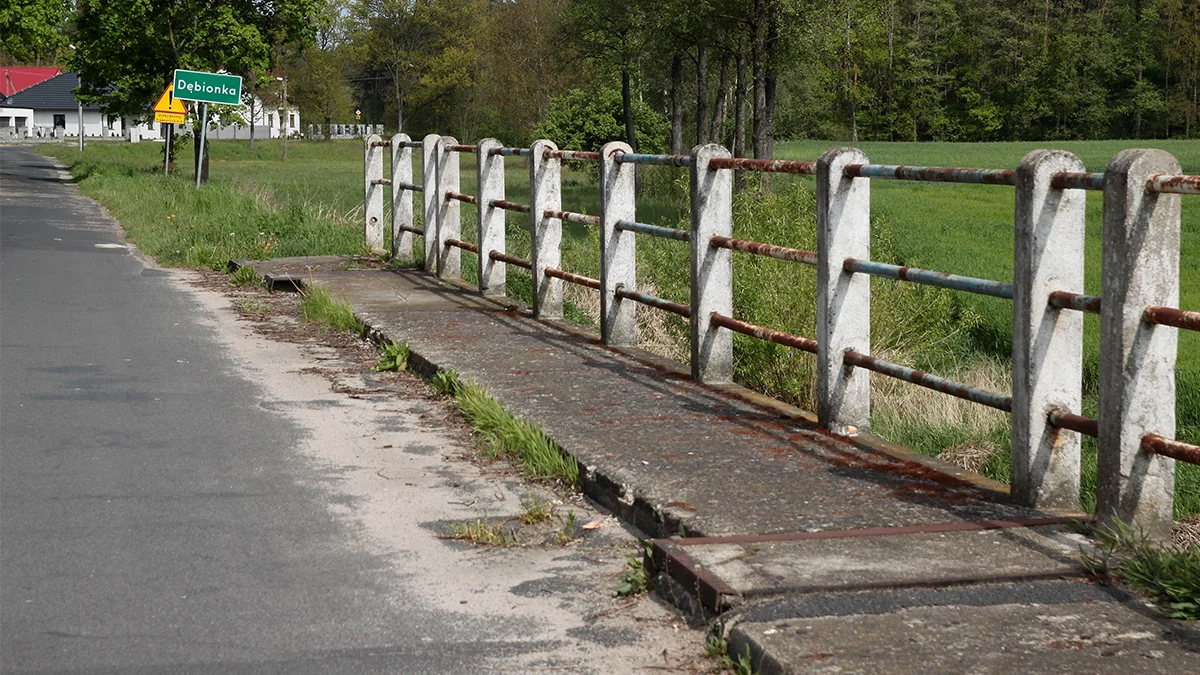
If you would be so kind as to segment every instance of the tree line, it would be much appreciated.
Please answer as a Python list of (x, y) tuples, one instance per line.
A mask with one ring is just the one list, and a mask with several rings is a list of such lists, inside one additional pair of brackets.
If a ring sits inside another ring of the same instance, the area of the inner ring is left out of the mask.
[(83, 75), (87, 95), (122, 114), (138, 114), (159, 94), (171, 68), (224, 69), (240, 74), (270, 102), (284, 74), (304, 120), (314, 123), (348, 122), (359, 109), (363, 120), (417, 136), (433, 130), (469, 139), (492, 136), (519, 144), (548, 129), (582, 138), (618, 134), (634, 146), (652, 144), (677, 153), (697, 142), (718, 141), (743, 156), (772, 156), (775, 139), (970, 141), (1200, 137), (1200, 0), (563, 0), (289, 0), (230, 2), (211, 0), (12, 0), (0, 13), (0, 57), (9, 62), (58, 61)]

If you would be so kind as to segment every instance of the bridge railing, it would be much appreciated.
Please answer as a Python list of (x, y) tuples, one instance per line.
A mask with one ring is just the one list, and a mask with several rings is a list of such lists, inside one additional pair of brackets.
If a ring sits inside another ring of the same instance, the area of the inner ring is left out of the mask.
[[(413, 232), (426, 236), (426, 268), (443, 277), (460, 277), (460, 250), (477, 253), (480, 292), (503, 297), (507, 264), (529, 270), (533, 278), (534, 314), (541, 318), (562, 318), (563, 280), (600, 291), (602, 339), (611, 346), (634, 345), (636, 303), (690, 319), (692, 378), (709, 384), (733, 381), (733, 332), (813, 353), (817, 356), (819, 422), (833, 432), (850, 435), (870, 428), (870, 372), (895, 378), (1012, 414), (1012, 497), (1033, 507), (1071, 511), (1079, 508), (1081, 458), (1079, 434), (1098, 437), (1098, 513), (1103, 523), (1119, 519), (1160, 538), (1170, 534), (1176, 460), (1200, 464), (1200, 447), (1174, 440), (1177, 329), (1200, 330), (1200, 312), (1179, 310), (1180, 194), (1200, 194), (1200, 176), (1185, 176), (1173, 156), (1158, 150), (1124, 150), (1101, 173), (1087, 172), (1078, 157), (1063, 151), (1037, 150), (1026, 155), (1015, 170), (878, 165), (854, 148), (831, 148), (816, 162), (733, 158), (718, 144), (699, 145), (688, 155), (639, 155), (623, 142), (607, 143), (599, 152), (563, 150), (543, 139), (526, 148), (507, 148), (494, 138), (463, 146), (451, 137), (428, 136), (421, 144), (394, 136), (392, 181), (382, 177), (382, 149), (390, 143), (371, 136), (366, 142), (367, 246), (382, 249), (382, 186), (393, 190), (393, 237)], [(1005, 282), (870, 261), (870, 180), (875, 179), (962, 183), (1015, 188), (1014, 279)], [(990, 391), (874, 357), (870, 351), (870, 276), (1010, 299), (1013, 303), (1013, 392)], [(732, 237), (733, 171), (754, 171), (817, 176), (817, 251), (806, 251)], [(817, 277), (817, 335), (793, 335), (736, 318), (732, 292), (734, 251), (814, 266)], [(637, 164), (687, 167), (690, 173), (690, 230), (637, 222), (633, 173)], [(636, 235), (688, 242), (692, 291), (687, 305), (638, 291), (636, 275)], [(600, 229), (600, 279), (591, 278), (561, 269), (561, 221), (585, 223)], [(600, 216), (561, 210), (561, 163), (565, 159), (599, 164)], [(1102, 295), (1084, 294), (1085, 191), (1104, 192)], [(1082, 416), (1083, 313), (1101, 315), (1099, 419)], [(398, 195), (411, 195), (411, 147), (424, 147), (425, 232), (416, 231)], [(530, 214), (531, 260), (506, 254), (504, 213), (508, 210)], [(504, 194), (504, 157), (529, 158), (530, 204), (508, 201)], [(478, 154), (478, 195), (459, 193), (459, 155), (465, 152)], [(458, 207), (463, 201), (477, 205), (479, 243), (461, 242)], [(411, 257), (411, 239), (392, 248), (395, 255)]]

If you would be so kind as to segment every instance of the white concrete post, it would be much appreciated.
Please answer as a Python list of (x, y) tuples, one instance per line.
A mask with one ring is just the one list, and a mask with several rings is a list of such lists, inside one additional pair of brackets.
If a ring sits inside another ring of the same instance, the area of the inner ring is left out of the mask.
[(547, 276), (545, 272), (546, 268), (559, 268), (561, 264), (561, 250), (562, 224), (561, 219), (544, 216), (546, 210), (561, 211), (561, 159), (544, 157), (546, 152), (559, 150), (555, 144), (548, 140), (538, 140), (531, 144), (530, 163), (530, 177), (531, 193), (530, 206), (532, 287), (534, 313), (537, 318), (550, 319), (559, 319), (563, 317), (563, 283), (560, 279)]
[(1078, 433), (1048, 425), (1048, 414), (1056, 408), (1079, 414), (1081, 403), (1083, 313), (1051, 306), (1048, 301), (1053, 291), (1084, 292), (1085, 190), (1053, 188), (1051, 180), (1057, 172), (1085, 172), (1084, 163), (1067, 151), (1036, 150), (1026, 155), (1018, 166), (1015, 196), (1015, 236), (1014, 261), (1012, 435), (1011, 439), (1012, 495), (1018, 503), (1036, 507), (1075, 510), (1079, 508), (1080, 466), (1080, 439)]
[(868, 275), (845, 272), (843, 265), (847, 258), (870, 259), (870, 205), (869, 178), (846, 178), (844, 170), (848, 164), (868, 164), (867, 156), (859, 149), (842, 147), (829, 149), (820, 157), (817, 167), (817, 228), (818, 250), (817, 320), (818, 362), (818, 416), (821, 425), (837, 433), (851, 433), (851, 426), (862, 432), (869, 428), (870, 394), (868, 371), (844, 365), (843, 354), (847, 350), (870, 354), (870, 280)]
[(733, 313), (732, 276), (732, 250), (710, 246), (710, 239), (715, 236), (732, 237), (732, 171), (725, 169), (709, 169), (710, 159), (729, 157), (731, 153), (717, 144), (698, 145), (692, 150), (690, 170), (691, 324), (691, 369), (693, 379), (707, 383), (729, 383), (733, 377), (733, 333), (711, 324), (711, 314), (718, 313), (730, 317)]
[(480, 140), (477, 147), (478, 223), (478, 274), (480, 291), (484, 296), (501, 297), (506, 296), (506, 264), (490, 259), (490, 251), (506, 253), (506, 210), (490, 206), (492, 200), (503, 200), (505, 196), (505, 158), (500, 155), (491, 155), (489, 150), (504, 147), (501, 142), (493, 138)]
[(636, 290), (636, 233), (616, 229), (615, 224), (618, 220), (635, 220), (635, 165), (615, 162), (615, 155), (633, 152), (625, 142), (609, 142), (601, 148), (600, 178), (601, 332), (604, 343), (610, 345), (627, 346), (636, 344), (636, 303), (622, 300), (614, 294), (619, 285), (630, 291)]
[(459, 278), (461, 274), (461, 249), (446, 245), (446, 239), (457, 239), (461, 237), (460, 204), (458, 200), (447, 198), (447, 193), (460, 191), (460, 153), (448, 150), (448, 146), (458, 145), (457, 139), (449, 136), (441, 136), (438, 141), (435, 154), (435, 160), (437, 167), (437, 225), (436, 250), (438, 259), (437, 276), (444, 278)]
[(437, 269), (438, 247), (438, 213), (439, 200), (437, 165), (439, 135), (429, 134), (422, 139), (422, 187), (423, 214), (422, 227), (424, 231), (424, 271), (432, 273)]
[(374, 135), (364, 139), (365, 190), (364, 205), (364, 245), (368, 250), (383, 249), (384, 245), (383, 197), (384, 187), (373, 182), (383, 178), (383, 148), (373, 145), (382, 139)]
[(400, 229), (413, 227), (413, 191), (399, 187), (398, 183), (412, 183), (412, 149), (404, 145), (411, 140), (405, 133), (393, 135), (391, 142), (392, 165), (391, 169), (392, 219), (392, 259), (408, 262), (413, 258), (412, 251), (413, 235), (412, 231)]
[(1173, 511), (1175, 460), (1142, 450), (1141, 438), (1149, 432), (1173, 439), (1175, 432), (1175, 374), (1178, 328), (1144, 322), (1143, 311), (1151, 304), (1178, 308), (1181, 212), (1181, 195), (1147, 191), (1146, 182), (1153, 173), (1178, 174), (1181, 166), (1173, 156), (1161, 150), (1122, 150), (1106, 168), (1104, 182), (1102, 290), (1097, 511), (1102, 524), (1111, 525), (1116, 519), (1158, 539), (1170, 539)]

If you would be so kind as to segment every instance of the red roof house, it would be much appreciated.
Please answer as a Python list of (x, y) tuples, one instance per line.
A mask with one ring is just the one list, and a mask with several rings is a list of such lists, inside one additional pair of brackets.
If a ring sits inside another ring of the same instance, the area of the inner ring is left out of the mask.
[(0, 71), (0, 98), (7, 98), (20, 91), (45, 81), (60, 74), (62, 70), (56, 67), (2, 67)]

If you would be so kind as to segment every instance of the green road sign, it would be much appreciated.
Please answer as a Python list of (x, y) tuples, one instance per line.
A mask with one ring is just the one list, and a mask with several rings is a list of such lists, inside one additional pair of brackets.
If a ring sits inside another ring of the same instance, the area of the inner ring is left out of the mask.
[(242, 78), (238, 76), (176, 69), (174, 73), (173, 83), (174, 87), (173, 96), (177, 99), (217, 104), (236, 105), (241, 103), (240, 95)]

